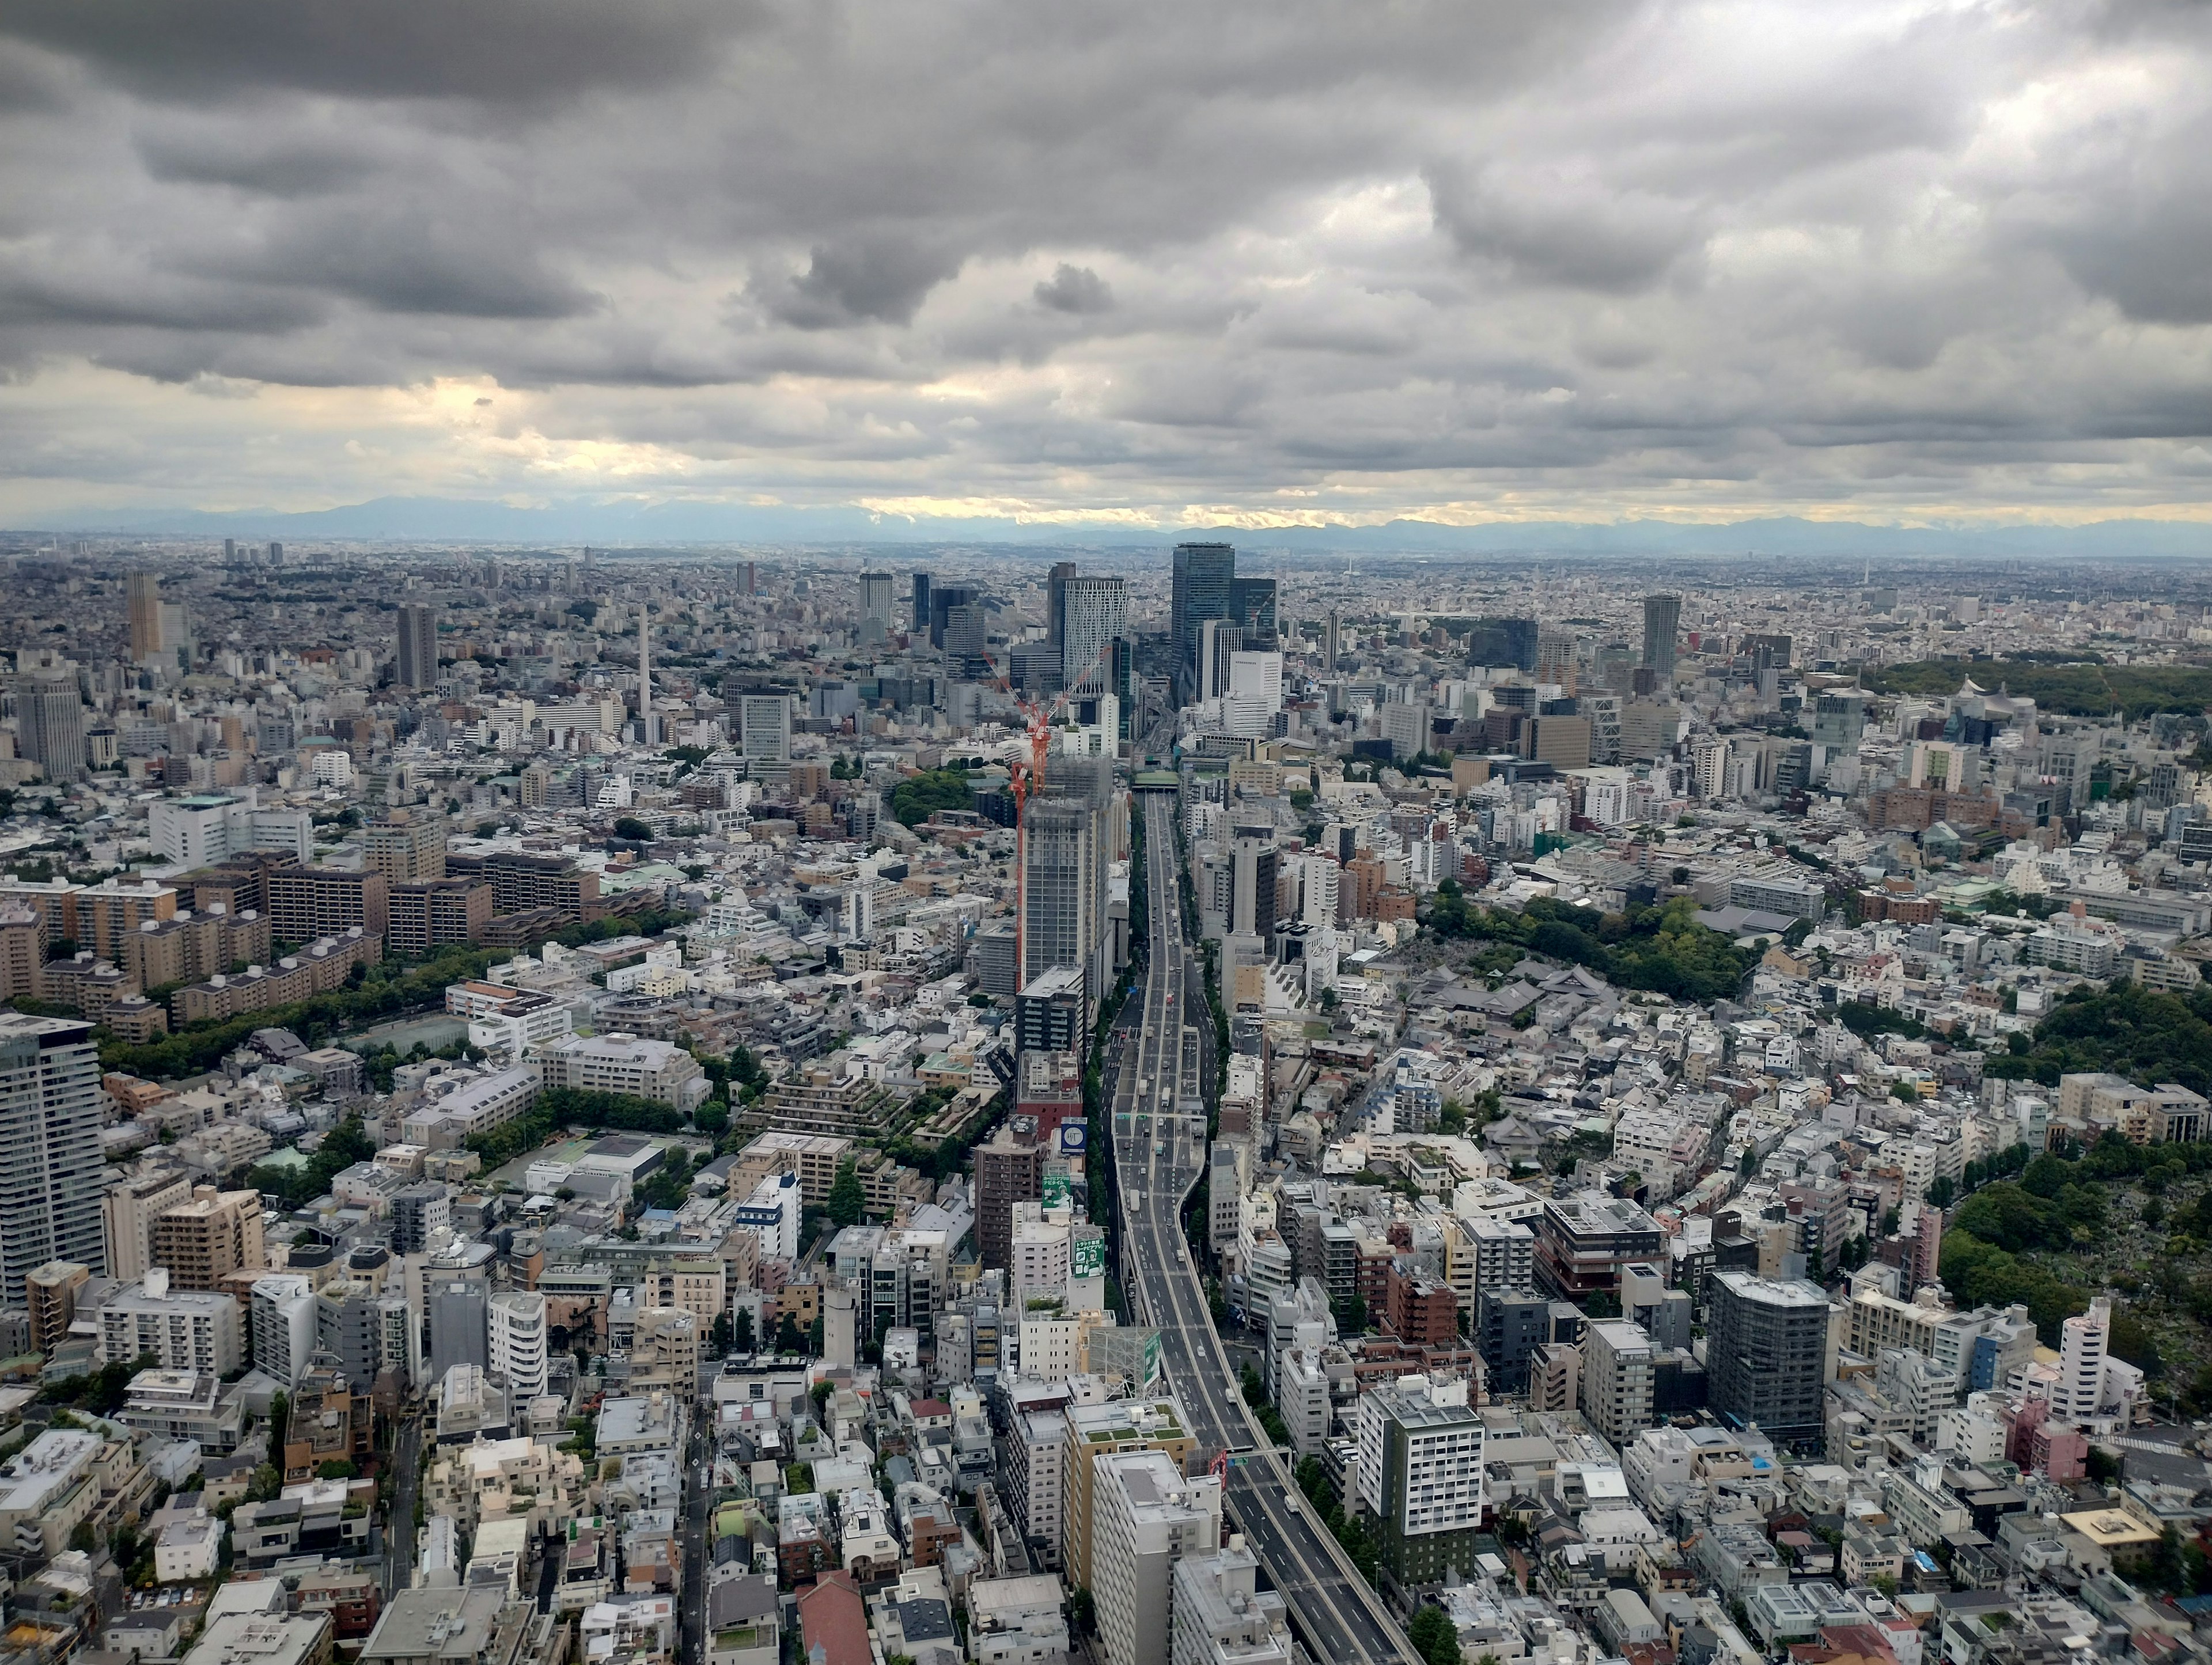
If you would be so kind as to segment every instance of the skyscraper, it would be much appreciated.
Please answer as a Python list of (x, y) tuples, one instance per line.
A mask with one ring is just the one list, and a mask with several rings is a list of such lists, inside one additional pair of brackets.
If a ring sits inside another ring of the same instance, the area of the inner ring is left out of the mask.
[(69, 1261), (103, 1272), (106, 1267), (102, 1205), (106, 1168), (100, 1142), (102, 1093), (100, 1065), (88, 1023), (0, 1012), (0, 1146), (9, 1156), (0, 1166), (0, 1301), (9, 1306), (25, 1305), (27, 1274), (52, 1261)]
[(652, 703), (650, 629), (649, 609), (641, 602), (638, 617), (639, 707), (640, 740), (644, 746), (650, 747), (657, 744), (657, 720)]
[(933, 617), (930, 574), (918, 571), (912, 574), (912, 634), (918, 637), (930, 631)]
[(438, 672), (435, 611), (428, 604), (402, 603), (398, 609), (396, 682), (402, 687), (423, 690), (435, 686)]
[(1231, 589), (1235, 574), (1235, 550), (1231, 544), (1192, 543), (1177, 544), (1173, 552), (1170, 627), (1178, 664), (1187, 685), (1198, 666), (1199, 627), (1204, 620), (1230, 618)]
[(1674, 678), (1676, 664), (1676, 644), (1680, 610), (1680, 598), (1675, 595), (1656, 594), (1645, 597), (1643, 603), (1644, 623), (1642, 665), (1654, 671), (1662, 686)]
[(158, 654), (163, 650), (162, 614), (159, 575), (148, 570), (131, 573), (126, 584), (130, 659), (136, 665)]
[(34, 674), (19, 682), (16, 696), (19, 735), (24, 757), (40, 764), (46, 781), (56, 782), (81, 781), (88, 773), (83, 705), (73, 673), (64, 677)]
[(1739, 1269), (1714, 1273), (1709, 1281), (1709, 1406), (1725, 1425), (1740, 1428), (1754, 1424), (1779, 1446), (1802, 1447), (1818, 1443), (1823, 1437), (1823, 1396), (1827, 1364), (1830, 1309), (1826, 1291), (1805, 1279), (1770, 1279)]
[(1090, 679), (1116, 693), (1111, 683), (1111, 643), (1128, 632), (1126, 580), (1119, 577), (1063, 575), (1055, 568), (1054, 641), (1059, 650), (1061, 686), (1073, 688)]
[(740, 744), (754, 780), (782, 782), (790, 777), (791, 696), (779, 692), (743, 695), (739, 700)]
[(862, 572), (859, 578), (860, 620), (863, 641), (880, 641), (891, 631), (894, 601), (894, 580), (892, 574), (883, 572)]
[(1340, 618), (1338, 611), (1332, 608), (1328, 614), (1323, 635), (1322, 647), (1323, 670), (1333, 674), (1337, 667), (1340, 647)]
[(1112, 799), (1112, 758), (1055, 757), (1042, 794), (1026, 809), (1025, 919), (1018, 986), (1026, 988), (1039, 974), (1054, 966), (1076, 967), (1084, 973), (1086, 1011), (1095, 1011), (1109, 976), (1110, 938), (1105, 926), (1109, 855), (1108, 813)]

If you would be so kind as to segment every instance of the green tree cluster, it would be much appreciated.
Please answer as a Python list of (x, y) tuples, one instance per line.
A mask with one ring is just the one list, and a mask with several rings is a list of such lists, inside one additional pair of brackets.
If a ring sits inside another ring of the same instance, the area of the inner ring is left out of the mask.
[[(2212, 671), (2193, 666), (2114, 665), (2095, 663), (2046, 664), (2016, 656), (2003, 659), (1933, 660), (1864, 669), (1862, 680), (1871, 691), (1882, 694), (1954, 695), (1967, 676), (1984, 687), (2002, 686), (2010, 695), (2033, 698), (2041, 709), (2075, 715), (2104, 715), (2119, 709), (2132, 721), (2159, 713), (2201, 714), (2212, 702)], [(2069, 658), (2094, 660), (2097, 655), (2069, 654)]]
[(262, 1164), (249, 1170), (246, 1182), (250, 1188), (281, 1198), (288, 1207), (295, 1207), (325, 1194), (337, 1174), (357, 1163), (374, 1158), (375, 1147), (357, 1115), (331, 1129), (304, 1164)]
[(967, 810), (974, 808), (974, 795), (968, 773), (957, 767), (920, 771), (899, 781), (892, 791), (891, 808), (894, 817), (908, 829), (921, 824), (941, 810)]
[(1696, 921), (1697, 903), (1680, 896), (1659, 906), (1601, 915), (1544, 897), (1531, 902), (1518, 914), (1470, 905), (1452, 880), (1439, 885), (1426, 922), (1445, 938), (1485, 939), (1590, 969), (1619, 986), (1662, 993), (1680, 1000), (1705, 1002), (1735, 996), (1753, 961), (1753, 954)]
[(1994, 1054), (1984, 1061), (1985, 1076), (2032, 1080), (2054, 1087), (2064, 1073), (2111, 1072), (2142, 1082), (2176, 1082), (2197, 1092), (2212, 1094), (2212, 984), (2203, 984), (2183, 995), (2128, 982), (2096, 991), (2082, 986), (2069, 993), (2037, 1026), (2032, 1041), (2015, 1034), (2008, 1053)]

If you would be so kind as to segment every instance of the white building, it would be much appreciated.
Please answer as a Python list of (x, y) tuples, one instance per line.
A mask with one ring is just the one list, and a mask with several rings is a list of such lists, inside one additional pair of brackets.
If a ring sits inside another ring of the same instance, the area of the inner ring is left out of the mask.
[(258, 1279), (252, 1285), (248, 1305), (252, 1356), (256, 1369), (289, 1389), (295, 1384), (312, 1357), (317, 1344), (317, 1303), (311, 1279), (297, 1274), (278, 1273)]
[(535, 1291), (507, 1291), (490, 1296), (486, 1310), (488, 1355), (490, 1370), (506, 1379), (511, 1404), (519, 1408), (545, 1392), (548, 1375), (548, 1318), (545, 1296)]
[(793, 1258), (798, 1255), (803, 1217), (803, 1184), (797, 1172), (785, 1172), (764, 1176), (744, 1202), (740, 1205), (734, 1222), (738, 1228), (752, 1231), (759, 1237), (761, 1261)]
[(1377, 1518), (1389, 1522), (1395, 1535), (1412, 1540), (1430, 1534), (1467, 1532), (1480, 1525), (1483, 1507), (1485, 1431), (1478, 1413), (1469, 1406), (1468, 1383), (1412, 1375), (1363, 1395), (1359, 1401), (1356, 1482), (1360, 1499)]
[(566, 1038), (537, 1049), (532, 1055), (544, 1088), (611, 1092), (643, 1098), (689, 1111), (705, 1100), (713, 1088), (696, 1059), (671, 1042), (619, 1033), (601, 1036)]
[(1257, 1591), (1257, 1562), (1239, 1535), (1231, 1539), (1231, 1547), (1211, 1555), (1188, 1555), (1176, 1564), (1173, 1573), (1171, 1665), (1291, 1665), (1293, 1653), (1284, 1599), (1273, 1591)]
[(130, 1363), (150, 1354), (165, 1368), (227, 1376), (245, 1363), (243, 1328), (236, 1301), (215, 1291), (172, 1291), (167, 1268), (155, 1267), (139, 1282), (122, 1287), (99, 1308), (98, 1324), (101, 1364)]
[(1174, 1565), (1185, 1556), (1208, 1554), (1220, 1545), (1221, 1483), (1212, 1476), (1186, 1480), (1166, 1453), (1149, 1449), (1094, 1456), (1092, 1577), (1098, 1631), (1109, 1665), (1157, 1665), (1168, 1656)]

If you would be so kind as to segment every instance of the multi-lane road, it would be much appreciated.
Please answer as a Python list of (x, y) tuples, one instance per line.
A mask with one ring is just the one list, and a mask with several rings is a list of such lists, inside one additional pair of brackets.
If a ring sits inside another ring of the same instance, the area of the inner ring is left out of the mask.
[(1230, 1515), (1267, 1571), (1312, 1654), (1335, 1665), (1419, 1665), (1406, 1638), (1294, 1486), (1285, 1455), (1273, 1449), (1249, 1414), (1182, 1233), (1180, 1211), (1208, 1161), (1200, 1024), (1212, 1022), (1206, 1009), (1188, 1010), (1199, 987), (1182, 932), (1171, 793), (1143, 795), (1150, 920), (1150, 956), (1138, 1031), (1123, 1046), (1114, 1088), (1112, 1141), (1122, 1222), (1121, 1279), (1137, 1309), (1137, 1321), (1160, 1329), (1164, 1369), (1195, 1437), (1209, 1452), (1232, 1452), (1225, 1499)]

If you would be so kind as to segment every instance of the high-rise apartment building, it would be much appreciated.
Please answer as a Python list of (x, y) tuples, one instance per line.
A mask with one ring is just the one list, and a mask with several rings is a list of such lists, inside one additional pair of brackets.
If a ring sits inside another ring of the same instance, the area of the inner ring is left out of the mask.
[(1650, 1336), (1640, 1325), (1623, 1321), (1601, 1321), (1588, 1325), (1583, 1342), (1581, 1388), (1584, 1416), (1593, 1428), (1618, 1449), (1624, 1449), (1652, 1423), (1656, 1370), (1655, 1355)]
[(305, 1275), (273, 1273), (253, 1282), (248, 1303), (250, 1340), (255, 1368), (275, 1380), (289, 1391), (295, 1384), (311, 1360), (317, 1346), (317, 1304), (313, 1284)]
[(1828, 1369), (1831, 1310), (1826, 1291), (1809, 1281), (1766, 1279), (1740, 1270), (1717, 1271), (1708, 1281), (1708, 1372), (1710, 1407), (1726, 1426), (1755, 1425), (1778, 1445), (1802, 1448), (1820, 1444), (1823, 1436), (1823, 1393)]
[(74, 1262), (102, 1273), (106, 1267), (102, 1202), (106, 1172), (100, 1140), (102, 1115), (101, 1069), (90, 1025), (82, 1021), (0, 1012), (0, 1147), (9, 1157), (0, 1166), (0, 1305), (25, 1305), (27, 1277), (35, 1269), (54, 1261)]
[(443, 879), (447, 875), (447, 829), (443, 818), (423, 808), (396, 809), (383, 819), (369, 824), (360, 830), (363, 865), (397, 884)]
[(1287, 1665), (1301, 1656), (1292, 1644), (1285, 1601), (1279, 1593), (1257, 1589), (1257, 1559), (1249, 1549), (1237, 1547), (1204, 1555), (1184, 1555), (1173, 1568), (1170, 1665)]
[(1085, 1002), (1095, 1003), (1103, 994), (1107, 968), (1105, 956), (1106, 825), (1103, 813), (1081, 797), (1048, 794), (1030, 801), (1025, 813), (1024, 908), (1020, 983), (1025, 988), (1048, 968), (1070, 966), (1084, 974)]
[(2051, 1417), (2054, 1420), (2080, 1422), (2096, 1416), (2103, 1400), (2105, 1369), (2110, 1350), (2111, 1305), (2109, 1298), (2100, 1295), (2092, 1301), (2087, 1312), (2068, 1318), (2063, 1325), (2060, 1376), (2051, 1392)]
[(189, 1199), (173, 1205), (154, 1218), (149, 1230), (149, 1252), (153, 1266), (167, 1269), (173, 1290), (218, 1291), (233, 1273), (266, 1266), (260, 1193), (250, 1190), (221, 1192), (212, 1186), (198, 1186)]
[(1098, 1631), (1109, 1665), (1158, 1665), (1168, 1656), (1174, 1568), (1182, 1559), (1212, 1553), (1220, 1546), (1221, 1486), (1218, 1477), (1185, 1478), (1170, 1458), (1154, 1449), (1095, 1455), (1091, 1582)]
[(388, 927), (390, 880), (376, 871), (313, 867), (272, 868), (266, 876), (270, 931), (278, 941), (304, 945), (360, 927), (366, 934), (383, 938)]
[(152, 1224), (164, 1211), (191, 1200), (193, 1189), (191, 1181), (179, 1170), (165, 1169), (125, 1176), (111, 1182), (102, 1196), (103, 1234), (109, 1276), (125, 1283), (141, 1279), (151, 1264)]
[(81, 781), (88, 775), (84, 707), (73, 672), (66, 677), (34, 674), (18, 680), (15, 696), (19, 743), (24, 757), (39, 763), (47, 781), (58, 783)]
[(789, 779), (791, 762), (792, 704), (787, 692), (742, 695), (738, 703), (740, 746), (749, 767), (749, 773), (757, 781), (780, 785)]
[(489, 1370), (505, 1379), (510, 1395), (510, 1403), (519, 1418), (532, 1400), (544, 1393), (548, 1378), (548, 1324), (546, 1297), (537, 1291), (509, 1291), (491, 1296), (486, 1309)]
[(995, 1129), (990, 1139), (973, 1150), (976, 1206), (975, 1232), (979, 1261), (985, 1269), (1003, 1269), (1010, 1267), (1012, 1239), (1012, 1209), (1017, 1203), (1037, 1200), (1041, 1196), (1043, 1170), (1048, 1150), (1034, 1116), (1014, 1115)]
[(1095, 1504), (1099, 1474), (1095, 1461), (1098, 1455), (1151, 1449), (1164, 1453), (1176, 1474), (1182, 1474), (1197, 1447), (1182, 1409), (1174, 1398), (1163, 1397), (1066, 1407), (1066, 1437), (1061, 1537), (1062, 1565), (1068, 1587), (1094, 1589)]
[(162, 1368), (228, 1376), (245, 1363), (245, 1325), (237, 1301), (228, 1293), (172, 1289), (167, 1272), (158, 1266), (149, 1270), (143, 1280), (120, 1287), (100, 1303), (97, 1317), (100, 1361), (104, 1364), (127, 1364), (152, 1354)]
[(130, 659), (137, 665), (162, 653), (163, 639), (160, 581), (158, 574), (148, 570), (131, 573), (125, 582)]
[(446, 945), (476, 943), (483, 938), (494, 914), (494, 889), (490, 884), (468, 878), (442, 878), (424, 882), (393, 884), (388, 893), (386, 946), (395, 955), (423, 955)]
[(77, 1296), (92, 1278), (89, 1268), (82, 1263), (56, 1261), (33, 1268), (23, 1279), (23, 1302), (28, 1311), (32, 1348), (47, 1355), (66, 1337), (76, 1318)]
[(1673, 679), (1675, 671), (1681, 598), (1676, 595), (1656, 594), (1643, 599), (1644, 631), (1642, 665), (1654, 672), (1662, 688)]
[(1485, 1430), (1478, 1412), (1469, 1405), (1467, 1382), (1412, 1376), (1362, 1395), (1358, 1402), (1355, 1482), (1358, 1499), (1376, 1521), (1377, 1559), (1403, 1588), (1439, 1581), (1449, 1567), (1471, 1573), (1483, 1510)]
[(402, 603), (397, 610), (397, 646), (395, 680), (402, 687), (418, 690), (434, 688), (438, 678), (437, 625), (435, 611), (428, 604)]

